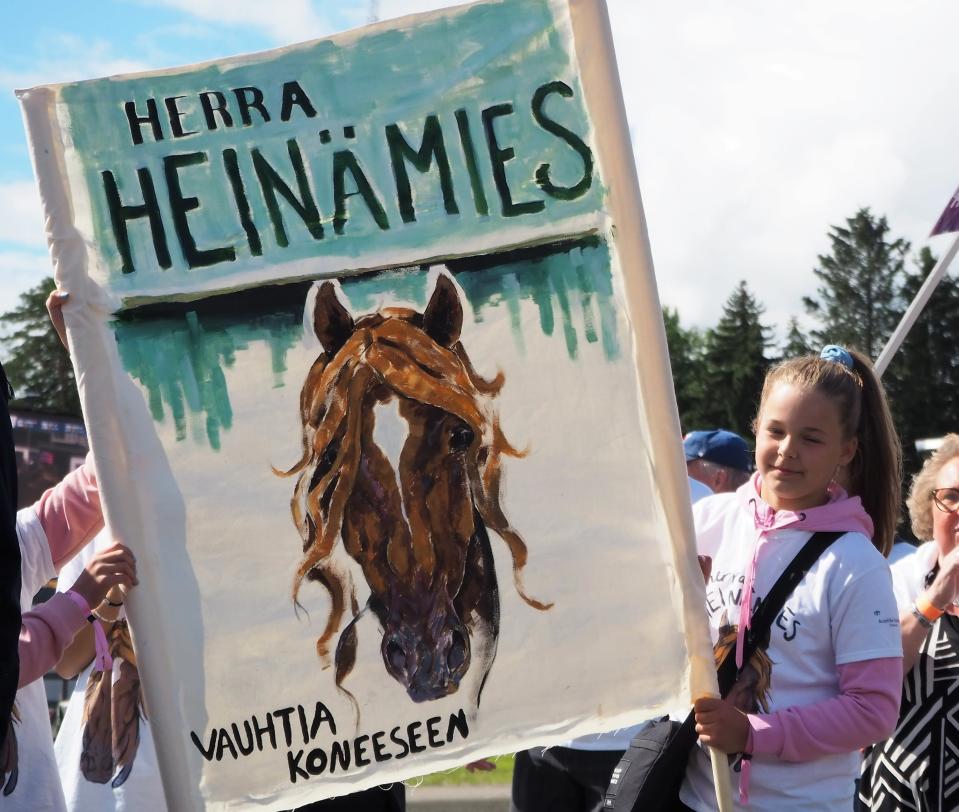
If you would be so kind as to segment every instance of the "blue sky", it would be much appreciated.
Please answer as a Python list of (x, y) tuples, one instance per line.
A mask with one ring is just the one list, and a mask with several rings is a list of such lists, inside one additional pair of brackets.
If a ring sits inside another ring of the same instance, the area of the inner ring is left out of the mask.
[[(365, 22), (363, 3), (350, 10), (345, 4), (304, 2), (261, 4), (238, 2), (225, 21), (214, 3), (146, 2), (97, 0), (88, 3), (56, 2), (43, 4), (42, 13), (31, 13), (29, 4), (17, 4), (19, 12), (7, 15), (0, 31), (0, 193), (0, 298), (0, 313), (16, 304), (18, 294), (51, 273), (42, 230), (42, 220), (19, 107), (12, 90), (44, 83), (61, 82), (132, 71), (172, 66), (273, 47), (300, 39), (321, 36)], [(274, 14), (264, 14), (262, 7), (273, 8)], [(183, 11), (181, 6), (192, 6), (192, 11)], [(275, 11), (286, 4), (286, 13)]]
[[(3, 52), (1, 78), (6, 92), (0, 95), (0, 183), (30, 177), (29, 159), (17, 102), (10, 91), (13, 87), (88, 78), (92, 75), (186, 63), (218, 55), (269, 47), (273, 44), (261, 31), (248, 26), (207, 26), (174, 9), (129, 2), (97, 2), (88, 3), (55, 3), (56, 14), (33, 15), (22, 11), (0, 27), (0, 48)], [(96, 22), (109, 19), (109, 27), (97, 30)]]
[[(866, 205), (888, 217), (894, 233), (920, 244), (959, 182), (959, 105), (955, 101), (954, 36), (959, 27), (959, 4), (951, 0), (808, 0), (802, 3), (760, 0), (682, 4), (667, 0), (608, 0), (662, 302), (679, 309), (685, 323), (711, 325), (737, 281), (744, 278), (767, 308), (767, 321), (778, 326), (801, 309), (801, 295), (813, 292), (816, 255), (828, 251), (827, 229)], [(384, 19), (452, 4), (443, 0), (232, 0), (92, 0), (81, 2), (11, 3), (0, 32), (0, 304), (0, 313), (15, 305), (18, 294), (51, 272), (42, 232), (42, 220), (14, 88), (192, 63), (323, 36), (365, 23), (374, 10)], [(937, 254), (948, 249), (948, 237), (929, 243)]]

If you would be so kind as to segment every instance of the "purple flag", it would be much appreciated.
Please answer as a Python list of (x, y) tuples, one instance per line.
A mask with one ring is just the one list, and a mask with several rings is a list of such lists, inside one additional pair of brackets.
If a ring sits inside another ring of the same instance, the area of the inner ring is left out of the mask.
[(929, 236), (934, 236), (945, 233), (955, 232), (959, 232), (959, 189), (957, 189), (939, 218), (932, 230)]

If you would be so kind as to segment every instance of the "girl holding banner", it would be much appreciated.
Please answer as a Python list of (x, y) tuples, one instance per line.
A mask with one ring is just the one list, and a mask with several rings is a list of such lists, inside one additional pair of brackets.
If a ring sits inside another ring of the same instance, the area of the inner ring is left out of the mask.
[[(793, 809), (850, 810), (860, 749), (889, 735), (897, 717), (902, 670), (898, 615), (885, 556), (892, 544), (899, 502), (899, 447), (881, 386), (865, 356), (837, 347), (827, 347), (820, 356), (786, 360), (767, 374), (757, 420), (756, 475), (736, 492), (705, 499), (694, 507), (700, 552), (713, 557), (707, 589), (707, 609), (714, 636), (738, 658), (739, 682), (725, 699), (700, 699), (695, 706), (700, 742), (739, 755), (733, 769), (740, 772), (739, 808), (780, 812)], [(743, 639), (755, 606), (815, 531), (842, 532), (796, 586), (773, 626), (764, 652), (761, 646), (749, 663), (741, 663)], [(708, 757), (697, 749), (691, 758), (680, 798), (690, 808), (702, 812), (716, 808)]]

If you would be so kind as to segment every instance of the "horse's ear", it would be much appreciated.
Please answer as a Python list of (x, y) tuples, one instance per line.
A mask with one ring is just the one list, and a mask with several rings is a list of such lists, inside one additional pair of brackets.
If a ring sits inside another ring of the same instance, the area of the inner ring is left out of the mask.
[(423, 330), (440, 345), (451, 348), (459, 339), (463, 321), (463, 310), (456, 287), (448, 276), (439, 275), (431, 298), (423, 314)]
[(353, 333), (355, 324), (352, 317), (336, 296), (336, 289), (332, 282), (326, 281), (320, 286), (316, 297), (313, 316), (313, 324), (315, 333), (326, 353), (331, 357), (340, 349)]

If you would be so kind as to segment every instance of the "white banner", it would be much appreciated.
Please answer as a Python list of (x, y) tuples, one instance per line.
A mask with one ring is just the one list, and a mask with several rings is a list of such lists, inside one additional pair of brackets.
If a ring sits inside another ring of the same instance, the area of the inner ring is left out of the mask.
[(129, 596), (135, 644), (170, 808), (279, 809), (465, 763), (473, 759), (634, 723), (716, 689), (668, 359), (605, 10), (594, 0), (500, 0), (420, 15), (305, 44), (198, 66), (21, 91), (58, 283), (73, 294), (65, 314), (109, 525), (138, 555), (141, 585)]

